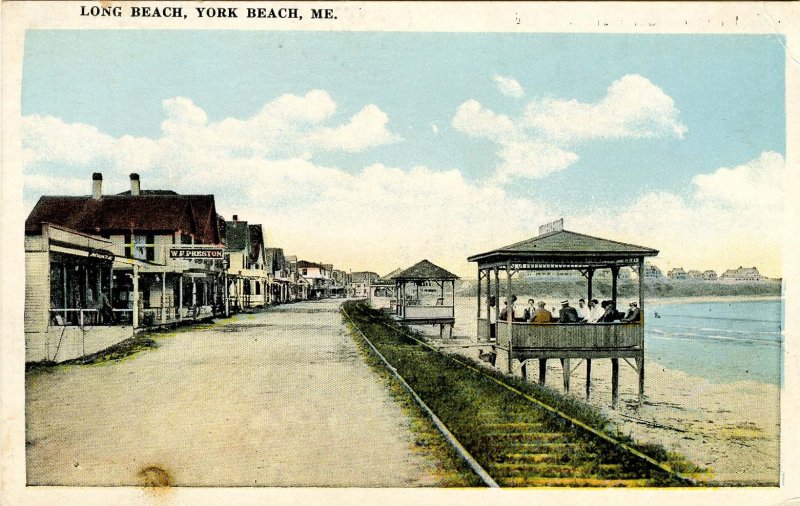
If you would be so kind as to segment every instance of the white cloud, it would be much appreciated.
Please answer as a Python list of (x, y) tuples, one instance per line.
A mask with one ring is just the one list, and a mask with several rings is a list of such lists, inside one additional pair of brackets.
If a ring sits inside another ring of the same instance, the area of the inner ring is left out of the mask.
[[(782, 155), (772, 152), (764, 152), (756, 159), (733, 169), (721, 168), (709, 174), (699, 175), (694, 178), (692, 191), (685, 195), (662, 191), (645, 194), (623, 208), (593, 209), (590, 215), (567, 218), (568, 225), (574, 223), (575, 229), (602, 235), (620, 234), (613, 238), (660, 249), (661, 253), (657, 261), (669, 267), (677, 267), (720, 270), (756, 264), (764, 274), (776, 277), (781, 276), (781, 256), (784, 230), (785, 182), (785, 165)], [(597, 221), (596, 216), (608, 216), (607, 220)]]
[(512, 78), (498, 75), (494, 75), (493, 79), (497, 86), (498, 90), (502, 94), (510, 97), (519, 98), (524, 97), (524, 91), (519, 82)]
[[(682, 138), (687, 129), (679, 120), (680, 114), (671, 98), (646, 78), (638, 75), (627, 75), (610, 85), (604, 98), (594, 105), (572, 100), (538, 99), (529, 102), (518, 118), (496, 113), (472, 98), (458, 107), (451, 124), (455, 129), (473, 137), (487, 139), (498, 144), (495, 178), (501, 182), (509, 182), (513, 177), (540, 178), (568, 167), (579, 159), (570, 147), (577, 142), (592, 139), (629, 139), (673, 136)], [(499, 86), (519, 84), (509, 78), (494, 76)]]
[(483, 107), (477, 100), (470, 100), (461, 104), (458, 108), (452, 122), (454, 128), (473, 137), (484, 138), (500, 143), (517, 138), (519, 134), (513, 121), (508, 116), (496, 113)]
[(565, 151), (553, 144), (532, 138), (519, 128), (511, 118), (488, 109), (475, 100), (469, 100), (459, 106), (452, 122), (454, 128), (473, 137), (489, 139), (498, 145), (498, 162), (493, 180), (504, 184), (514, 177), (540, 178), (557, 171), (562, 170), (577, 161), (578, 157), (575, 153)]
[(687, 129), (679, 120), (679, 113), (672, 98), (665, 94), (663, 90), (641, 75), (627, 75), (611, 84), (605, 97), (596, 104), (581, 103), (576, 100), (559, 100), (551, 99), (535, 100), (528, 104), (524, 117), (525, 126), (541, 133), (547, 138), (559, 142), (572, 142), (589, 139), (608, 138), (640, 138), (672, 136), (682, 138)]
[(574, 153), (562, 150), (554, 145), (538, 141), (527, 140), (518, 142), (504, 142), (498, 154), (501, 161), (496, 170), (496, 178), (498, 182), (505, 183), (512, 177), (542, 178), (550, 174), (567, 168), (578, 160), (578, 156)]
[(224, 158), (237, 159), (255, 157), (274, 159), (297, 157), (311, 157), (315, 153), (326, 151), (359, 152), (378, 146), (399, 141), (400, 137), (388, 130), (388, 115), (370, 103), (344, 123), (336, 124), (331, 121), (337, 106), (328, 94), (321, 90), (313, 90), (302, 96), (285, 94), (268, 103), (254, 116), (246, 119), (226, 118), (217, 122), (210, 121), (205, 111), (185, 97), (175, 97), (162, 101), (165, 117), (161, 125), (162, 136), (156, 139), (127, 136), (115, 138), (101, 132), (94, 126), (77, 123), (70, 124), (51, 116), (31, 115), (23, 118), (23, 153), (27, 166), (33, 166), (46, 161), (78, 166), (85, 165), (106, 166), (146, 172), (156, 168), (170, 172), (181, 171), (203, 159)]
[(759, 158), (734, 168), (721, 168), (710, 174), (701, 174), (694, 177), (692, 181), (697, 188), (697, 196), (703, 200), (740, 207), (750, 207), (755, 205), (772, 208), (782, 206), (784, 195), (785, 164), (782, 156), (774, 152), (763, 152)]
[[(548, 203), (514, 198), (496, 183), (515, 176), (537, 177), (563, 169), (576, 161), (578, 156), (557, 144), (523, 133), (510, 117), (489, 111), (473, 100), (462, 105), (453, 126), (499, 144), (497, 178), (479, 182), (467, 181), (458, 170), (439, 171), (423, 166), (404, 169), (374, 163), (354, 173), (316, 163), (312, 155), (317, 149), (350, 151), (393, 140), (385, 114), (371, 104), (343, 123), (332, 123), (336, 106), (324, 92), (313, 92), (303, 96), (285, 95), (270, 103), (252, 118), (212, 121), (187, 98), (165, 103), (164, 127), (159, 138), (105, 135), (92, 125), (66, 123), (57, 118), (38, 116), (23, 117), (23, 141), (26, 154), (26, 189), (32, 194), (89, 194), (91, 172), (101, 167), (107, 192), (126, 189), (129, 171), (142, 172), (142, 188), (163, 188), (185, 193), (215, 193), (219, 211), (228, 217), (235, 213), (252, 222), (263, 223), (273, 242), (293, 255), (331, 262), (345, 268), (388, 271), (426, 257), (458, 273), (474, 276), (474, 264), (466, 263), (466, 256), (537, 235), (537, 225), (554, 217)], [(650, 192), (630, 203), (591, 209), (581, 215), (565, 216), (568, 229), (659, 248), (661, 261), (686, 267), (720, 269), (756, 263), (767, 275), (780, 276), (785, 167), (781, 154), (766, 152), (755, 159), (732, 168), (720, 168), (695, 177), (689, 193)], [(48, 175), (45, 163), (73, 166), (80, 178)], [(332, 136), (328, 139), (316, 139), (323, 131)], [(364, 130), (363, 140), (352, 138)], [(513, 209), (513, 217), (506, 216), (505, 209)]]
[(360, 152), (372, 147), (397, 142), (402, 138), (398, 135), (390, 132), (385, 128), (388, 122), (388, 116), (375, 105), (368, 105), (353, 117), (348, 124), (330, 128), (325, 128), (311, 133), (308, 137), (309, 144), (326, 150), (350, 152)]

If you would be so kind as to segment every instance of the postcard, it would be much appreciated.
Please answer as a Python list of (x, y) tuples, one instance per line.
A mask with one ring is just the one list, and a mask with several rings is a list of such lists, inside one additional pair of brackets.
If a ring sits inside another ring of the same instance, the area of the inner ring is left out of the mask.
[(794, 4), (231, 2), (7, 2), (3, 8), (2, 231), (2, 484), (3, 504), (400, 503), (595, 503), (652, 500), (781, 504), (797, 501), (797, 296), (798, 268), (796, 131), (800, 11)]

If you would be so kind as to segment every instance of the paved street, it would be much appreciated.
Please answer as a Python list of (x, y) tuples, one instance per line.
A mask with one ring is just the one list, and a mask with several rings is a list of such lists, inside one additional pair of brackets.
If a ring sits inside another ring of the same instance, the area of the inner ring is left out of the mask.
[(339, 301), (322, 301), (279, 306), (257, 314), (240, 315), (217, 324), (156, 336), (160, 348), (143, 351), (122, 361), (88, 366), (65, 366), (27, 374), (27, 469), (29, 485), (138, 485), (160, 469), (174, 485), (211, 486), (410, 486), (428, 484), (430, 464), (412, 450), (407, 420), (376, 375), (362, 362), (337, 313)]

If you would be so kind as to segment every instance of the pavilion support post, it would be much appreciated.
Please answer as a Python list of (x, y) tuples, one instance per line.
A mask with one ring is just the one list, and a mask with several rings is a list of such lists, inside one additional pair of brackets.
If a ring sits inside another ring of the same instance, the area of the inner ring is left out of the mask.
[(500, 291), (499, 272), (499, 268), (496, 267), (494, 268), (495, 280), (495, 339), (497, 339), (499, 331), (499, 326), (496, 324), (499, 323), (500, 311)]
[(611, 358), (612, 374), (612, 409), (616, 410), (618, 406), (619, 396), (619, 363), (618, 358)]
[[(644, 313), (645, 309), (644, 304), (643, 286), (644, 272), (644, 257), (639, 257), (638, 262), (638, 293), (640, 313), (640, 324), (642, 325), (642, 329), (644, 329)], [(642, 347), (644, 347), (644, 343), (642, 340)]]
[(570, 358), (562, 358), (561, 360), (563, 375), (563, 381), (564, 391), (568, 394), (570, 387)]
[(587, 271), (587, 304), (592, 300), (593, 296), (593, 288), (592, 284), (594, 272), (594, 268), (588, 268)]
[(640, 410), (643, 404), (644, 390), (644, 378), (645, 380), (644, 371), (644, 356), (642, 351), (641, 356), (636, 358), (637, 369), (638, 373), (638, 407)]
[(591, 388), (591, 373), (592, 359), (588, 358), (586, 360), (586, 398), (587, 402), (590, 398)]
[(645, 343), (644, 342), (644, 332), (645, 312), (643, 291), (644, 267), (644, 257), (639, 257), (638, 262), (638, 289), (640, 313), (640, 321), (639, 321), (641, 336), (641, 357), (637, 360), (639, 386), (638, 407), (641, 408), (643, 403), (645, 375), (644, 352)]
[(527, 368), (528, 363), (526, 360), (522, 360), (520, 369), (521, 371), (521, 375), (523, 380), (527, 381), (528, 377), (527, 371), (528, 367)]
[(479, 267), (478, 272), (477, 299), (477, 326), (478, 330), (477, 333), (476, 340), (480, 340), (480, 321), (482, 309), (482, 302), (481, 298), (482, 286), (482, 271)]
[(511, 265), (509, 260), (506, 263), (506, 315), (508, 334), (508, 372), (512, 374), (513, 352), (513, 327), (512, 329), (513, 319), (512, 302), (511, 300), (512, 296), (511, 292), (512, 288), (511, 283)]
[(489, 301), (492, 293), (491, 270), (487, 268), (485, 272), (486, 276), (486, 284), (487, 288), (486, 293), (487, 299), (486, 303), (487, 309), (487, 321), (491, 324), (491, 317), (492, 307)]
[(612, 279), (612, 301), (616, 310), (617, 308), (617, 285), (619, 270), (618, 266), (611, 267)]
[(538, 380), (540, 385), (545, 385), (546, 381), (547, 362), (547, 358), (539, 358), (539, 371)]

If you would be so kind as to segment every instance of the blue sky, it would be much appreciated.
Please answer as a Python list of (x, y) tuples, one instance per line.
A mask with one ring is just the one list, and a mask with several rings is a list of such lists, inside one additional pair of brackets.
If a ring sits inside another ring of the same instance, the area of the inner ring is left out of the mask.
[[(95, 127), (97, 134), (117, 140), (127, 136), (155, 141), (164, 137), (165, 101), (180, 96), (205, 113), (206, 125), (232, 118), (245, 121), (283, 95), (303, 97), (313, 90), (323, 90), (336, 107), (319, 122), (320, 129), (346, 125), (367, 106), (374, 106), (357, 126), (372, 131), (366, 142), (324, 147), (304, 140), (302, 152), (261, 154), (265, 167), (293, 160), (321, 176), (329, 171), (348, 188), (367, 179), (364, 168), (379, 165), (391, 182), (392, 169), (408, 174), (417, 166), (437, 175), (457, 173), (458, 185), (440, 189), (451, 194), (464, 184), (467, 198), (496, 190), (517, 209), (511, 221), (545, 220), (561, 216), (580, 218), (601, 210), (619, 212), (611, 221), (621, 221), (652, 195), (676, 196), (695, 215), (711, 202), (716, 210), (734, 206), (758, 219), (768, 211), (751, 202), (731, 202), (731, 190), (712, 196), (709, 189), (722, 187), (712, 181), (700, 188), (697, 175), (726, 175), (718, 170), (739, 168), (736, 186), (771, 177), (775, 172), (760, 174), (762, 155), (768, 153), (769, 164), (785, 157), (784, 50), (780, 36), (540, 34), (143, 31), (63, 31), (28, 31), (25, 43), (22, 108), (24, 118), (57, 118), (67, 128), (78, 123)], [(25, 190), (25, 200), (31, 203), (49, 188), (35, 182), (49, 176), (85, 182), (99, 168), (126, 184), (126, 161), (106, 156), (40, 156), (26, 165), (26, 173), (35, 176)], [(521, 163), (511, 163), (502, 177), (503, 149), (510, 147), (501, 135), (478, 130), (485, 110), (520, 134), (524, 149), (533, 141), (558, 150), (554, 167), (539, 171), (519, 166), (544, 160), (525, 153)], [(217, 204), (224, 209), (249, 209), (263, 221), (285, 221), (281, 210), (250, 191), (247, 202)], [(512, 227), (495, 236), (491, 220), (479, 226), (489, 246), (500, 246), (528, 236), (529, 227)], [(664, 262), (696, 262), (698, 267), (721, 268), (708, 258), (671, 254), (681, 241), (660, 245)], [(174, 170), (152, 161), (140, 170), (156, 184), (178, 183)], [(241, 199), (242, 186), (208, 179), (206, 192), (216, 193), (219, 201)], [(298, 248), (309, 246), (316, 255), (339, 256), (333, 240), (319, 250), (288, 233), (288, 227), (275, 237)], [(402, 257), (381, 259), (375, 269), (409, 261), (425, 251), (397, 238)], [(42, 126), (24, 140), (33, 152), (45, 145), (38, 137), (57, 133)], [(524, 126), (525, 110), (532, 104), (544, 112), (537, 127)], [(615, 106), (590, 108), (604, 102), (617, 82), (626, 83)], [(632, 239), (628, 228), (611, 225), (596, 232)], [(401, 200), (377, 211), (379, 217), (415, 204)], [(615, 122), (616, 107), (626, 109), (627, 97), (632, 97), (628, 120)], [(464, 257), (485, 246), (460, 240)], [(518, 92), (501, 91), (498, 78), (515, 81)], [(460, 210), (450, 219), (473, 222), (483, 219)], [(302, 191), (295, 210), (312, 212)], [(328, 189), (313, 192), (339, 205)], [(344, 213), (332, 226), (344, 226), (353, 213)], [(376, 250), (357, 259), (365, 263), (381, 254)], [(249, 153), (233, 160), (233, 167), (244, 158), (258, 166)], [(247, 168), (251, 177), (261, 178), (261, 169)], [(545, 136), (542, 124), (559, 123)], [(186, 171), (212, 169), (188, 166), (178, 155)], [(198, 190), (189, 183), (179, 191)], [(597, 122), (596, 127), (571, 123)], [(777, 259), (776, 250), (763, 255)], [(412, 225), (408, 234), (420, 235)]]

